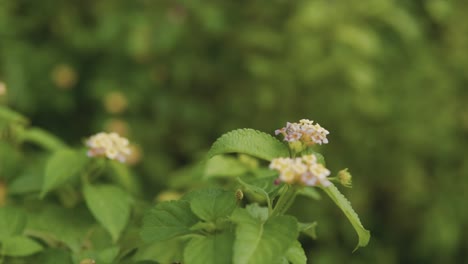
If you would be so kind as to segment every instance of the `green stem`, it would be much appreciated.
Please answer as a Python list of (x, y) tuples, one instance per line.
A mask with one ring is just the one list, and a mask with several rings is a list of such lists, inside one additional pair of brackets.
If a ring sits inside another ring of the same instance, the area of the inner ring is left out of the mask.
[(297, 188), (293, 187), (295, 186), (286, 185), (286, 189), (282, 195), (281, 195), (276, 204), (273, 210), (272, 215), (272, 216), (281, 215), (283, 214), (289, 209), (293, 202), (296, 196), (297, 192)]

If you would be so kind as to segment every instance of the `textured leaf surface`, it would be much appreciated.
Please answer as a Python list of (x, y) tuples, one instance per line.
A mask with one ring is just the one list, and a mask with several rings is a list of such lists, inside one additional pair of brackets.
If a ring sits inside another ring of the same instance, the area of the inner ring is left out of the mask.
[(190, 227), (196, 224), (199, 220), (195, 214), (191, 211), (189, 202), (181, 200), (177, 201), (163, 202), (157, 205), (146, 214), (143, 220), (143, 225), (141, 233), (141, 236), (145, 241), (152, 242), (162, 241), (170, 239), (174, 237), (191, 233)]
[(330, 187), (322, 188), (338, 206), (343, 212), (351, 223), (358, 235), (358, 243), (354, 251), (361, 247), (365, 247), (368, 243), (370, 239), (370, 232), (364, 228), (358, 216), (352, 207), (350, 203), (333, 184)]
[(230, 191), (226, 191), (219, 189), (204, 189), (197, 191), (193, 192), (190, 196), (190, 206), (193, 212), (199, 217), (204, 220), (209, 221), (214, 221), (219, 218), (229, 216), (234, 210), (236, 208), (237, 202), (234, 192)]
[(157, 261), (160, 263), (181, 263), (182, 261), (183, 253), (186, 243), (184, 239), (179, 238), (175, 238), (169, 240), (150, 243), (139, 247), (137, 252), (132, 258), (133, 261)]
[(286, 253), (286, 257), (289, 262), (289, 263), (296, 264), (306, 264), (307, 262), (307, 258), (305, 254), (304, 250), (301, 245), (299, 241), (296, 240), (292, 245), (287, 251)]
[(41, 196), (43, 196), (48, 192), (56, 188), (77, 176), (79, 172), (83, 169), (86, 164), (87, 158), (83, 153), (76, 151), (68, 149), (64, 149), (56, 152), (51, 156), (47, 163), (45, 171), (44, 181), (42, 189)]
[(228, 177), (239, 176), (246, 173), (248, 169), (246, 165), (237, 159), (229, 156), (217, 155), (208, 160), (206, 164), (204, 174), (204, 178), (223, 177)]
[(98, 185), (100, 186), (85, 185), (84, 190), (84, 196), (88, 207), (93, 215), (104, 228), (111, 234), (113, 241), (117, 241), (122, 231), (128, 222), (130, 215), (132, 198), (128, 194), (118, 187), (111, 185)]
[(243, 153), (262, 159), (270, 161), (274, 158), (281, 157), (289, 157), (289, 151), (286, 145), (270, 135), (253, 129), (239, 129), (227, 133), (218, 138), (209, 151), (208, 156), (212, 157), (216, 155), (230, 153)]
[(225, 231), (221, 233), (216, 233), (211, 235), (205, 236), (200, 236), (192, 238), (185, 249), (184, 254), (184, 260), (186, 263), (199, 264), (209, 264), (232, 263), (232, 254), (234, 238), (234, 232)]
[(18, 257), (31, 255), (43, 250), (43, 247), (39, 243), (32, 239), (28, 237), (24, 236), (14, 236), (16, 237), (11, 237), (2, 241), (1, 254), (9, 256), (18, 256)]
[(264, 222), (254, 217), (245, 209), (235, 209), (232, 219), (237, 225), (236, 232), (236, 239), (234, 245), (234, 250), (233, 263), (238, 264), (250, 263), (253, 264), (266, 264), (275, 263), (283, 257), (288, 249), (297, 238), (298, 234), (298, 229), (297, 222), (293, 217), (285, 216), (276, 216), (271, 218)]

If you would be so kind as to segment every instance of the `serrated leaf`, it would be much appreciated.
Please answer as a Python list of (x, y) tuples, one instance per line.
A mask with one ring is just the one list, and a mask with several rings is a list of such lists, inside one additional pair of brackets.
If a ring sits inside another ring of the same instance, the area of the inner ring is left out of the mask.
[(252, 129), (239, 129), (227, 133), (218, 138), (212, 146), (208, 154), (210, 158), (216, 155), (230, 153), (241, 153), (250, 155), (262, 159), (270, 161), (274, 158), (281, 157), (289, 157), (289, 151), (287, 146), (272, 136), (268, 134)]
[(85, 167), (87, 161), (87, 157), (80, 152), (74, 150), (68, 149), (64, 149), (55, 152), (49, 159), (46, 166), (43, 186), (42, 188), (41, 197), (44, 197), (46, 193), (54, 189), (71, 180), (76, 177), (81, 170)]
[(238, 208), (234, 212), (231, 218), (237, 224), (236, 233), (236, 240), (234, 244), (234, 249), (233, 264), (266, 264), (275, 263), (283, 257), (288, 249), (297, 238), (298, 234), (298, 229), (297, 222), (293, 217), (287, 216), (276, 216), (269, 218), (265, 223), (255, 218), (245, 209)]
[(10, 237), (16, 236), (22, 234), (27, 222), (27, 218), (25, 213), (15, 208), (7, 207), (0, 207), (0, 241), (7, 239)]
[(94, 186), (88, 184), (84, 186), (84, 195), (86, 203), (92, 214), (98, 221), (111, 235), (114, 242), (117, 241), (121, 233), (129, 221), (132, 199), (128, 194), (118, 187), (111, 185), (98, 185)]
[(250, 184), (245, 182), (239, 178), (238, 177), (238, 182), (242, 185), (244, 192), (245, 192), (254, 196), (257, 196), (263, 201), (261, 202), (266, 201), (267, 203), (269, 208), (271, 208), (271, 201), (269, 196), (267, 192), (263, 189), (254, 185)]
[(305, 254), (304, 250), (301, 245), (299, 241), (296, 240), (288, 250), (287, 249), (286, 255), (286, 259), (292, 264), (306, 264), (307, 262), (307, 258)]
[(310, 223), (299, 223), (299, 231), (305, 234), (314, 239), (317, 239), (316, 228), (318, 224), (316, 223), (318, 222), (314, 222)]
[(234, 233), (226, 230), (221, 233), (217, 233), (206, 236), (199, 236), (192, 238), (185, 248), (184, 253), (184, 260), (186, 263), (197, 264), (209, 264), (232, 263), (232, 254), (234, 239)]
[(29, 142), (34, 143), (46, 149), (53, 151), (57, 151), (66, 147), (66, 145), (61, 139), (42, 129), (33, 127), (23, 131), (20, 135), (20, 140), (24, 142)]
[(173, 201), (163, 202), (157, 205), (153, 208), (144, 216), (141, 234), (142, 239), (148, 242), (154, 242), (167, 240), (179, 236), (188, 234), (193, 232), (189, 229), (199, 221), (199, 220), (195, 214), (191, 211), (189, 202), (181, 200)]
[(237, 200), (234, 192), (230, 191), (225, 191), (221, 189), (204, 189), (193, 192), (190, 196), (190, 207), (193, 212), (200, 218), (206, 221), (214, 221), (219, 218), (228, 217), (233, 212), (237, 205)]
[(358, 235), (358, 243), (354, 251), (355, 251), (360, 247), (365, 247), (368, 243), (370, 239), (370, 232), (364, 228), (358, 216), (352, 207), (350, 203), (333, 184), (325, 188), (322, 188), (338, 206), (343, 212), (351, 223)]
[(1, 253), (0, 255), (14, 256), (19, 257), (28, 256), (39, 252), (43, 250), (43, 247), (39, 243), (32, 239), (28, 237), (24, 236), (13, 236), (15, 237), (10, 237), (2, 241)]
[(258, 220), (263, 223), (263, 222), (267, 221), (269, 216), (269, 212), (268, 208), (262, 207), (255, 203), (254, 204), (250, 204), (245, 207), (247, 208), (245, 208), (252, 217)]

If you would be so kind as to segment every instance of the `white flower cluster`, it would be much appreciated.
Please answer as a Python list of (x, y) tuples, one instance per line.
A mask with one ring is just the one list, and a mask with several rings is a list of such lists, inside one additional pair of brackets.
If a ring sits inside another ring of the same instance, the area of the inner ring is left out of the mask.
[(116, 133), (106, 133), (102, 132), (92, 136), (86, 141), (86, 145), (90, 148), (88, 151), (88, 157), (99, 157), (104, 156), (108, 158), (113, 160), (117, 160), (123, 163), (131, 153), (129, 146), (129, 142), (127, 138), (121, 137)]
[(297, 123), (293, 123), (287, 122), (286, 127), (284, 127), (275, 131), (275, 135), (282, 134), (285, 141), (290, 142), (300, 141), (307, 145), (320, 144), (324, 144), (328, 143), (328, 139), (326, 137), (329, 133), (329, 131), (325, 129), (318, 124), (313, 124), (313, 120), (303, 119)]
[(297, 183), (309, 186), (316, 186), (320, 184), (321, 186), (326, 187), (332, 183), (326, 178), (330, 175), (330, 171), (321, 164), (317, 162), (316, 156), (312, 154), (313, 155), (306, 155), (299, 158), (277, 158), (272, 160), (268, 168), (277, 170), (280, 174), (279, 179), (284, 182), (291, 184)]

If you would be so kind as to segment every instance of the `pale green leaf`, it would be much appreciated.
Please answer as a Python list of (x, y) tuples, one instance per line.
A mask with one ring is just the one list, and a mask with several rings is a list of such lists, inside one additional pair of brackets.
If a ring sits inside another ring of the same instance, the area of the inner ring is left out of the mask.
[(43, 250), (43, 246), (31, 238), (24, 236), (13, 236), (15, 237), (10, 237), (2, 241), (1, 253), (0, 255), (15, 256), (20, 257), (24, 256), (28, 256), (39, 252)]
[(255, 204), (251, 204), (247, 205), (245, 209), (247, 210), (252, 217), (260, 221), (261, 222), (266, 222), (269, 216), (269, 212), (268, 208), (262, 207), (261, 208), (258, 204), (254, 203)]
[(241, 153), (250, 155), (262, 159), (270, 161), (274, 158), (281, 157), (289, 157), (289, 151), (287, 146), (272, 136), (268, 134), (252, 129), (239, 129), (227, 133), (218, 138), (212, 146), (208, 154), (210, 158), (216, 155), (230, 153)]
[(55, 152), (49, 159), (46, 166), (43, 186), (42, 188), (41, 197), (45, 196), (46, 193), (75, 178), (81, 170), (83, 170), (86, 164), (87, 158), (84, 154), (78, 151), (73, 150), (69, 149), (64, 149)]
[(184, 253), (184, 260), (186, 263), (197, 264), (209, 264), (232, 263), (232, 254), (234, 238), (234, 233), (226, 230), (224, 232), (211, 234), (207, 236), (199, 236), (192, 238), (185, 248)]
[(93, 215), (98, 221), (111, 235), (114, 242), (117, 241), (121, 233), (129, 221), (132, 199), (128, 194), (118, 187), (111, 185), (99, 185), (95, 186), (91, 185), (84, 185), (84, 196), (88, 207)]
[(296, 240), (292, 245), (287, 251), (286, 253), (286, 257), (289, 262), (289, 263), (296, 264), (306, 264), (307, 262), (307, 258), (303, 248), (302, 247), (299, 241)]
[(256, 200), (258, 199), (262, 201), (266, 201), (269, 207), (271, 207), (271, 200), (267, 192), (263, 189), (254, 185), (250, 184), (245, 182), (239, 178), (238, 177), (238, 182), (242, 185), (243, 189), (244, 192), (253, 196), (254, 196), (254, 200)]
[(272, 217), (265, 222), (255, 218), (245, 209), (238, 209), (235, 210), (231, 218), (237, 224), (236, 233), (236, 240), (234, 244), (234, 251), (233, 264), (266, 264), (275, 263), (281, 259), (292, 244), (297, 239), (298, 231), (297, 221), (293, 217), (287, 216), (278, 216)]
[(193, 212), (199, 217), (204, 220), (209, 221), (215, 221), (216, 219), (229, 216), (237, 206), (237, 200), (234, 192), (230, 191), (226, 191), (219, 189), (204, 189), (193, 192), (190, 196), (190, 206)]
[(159, 203), (146, 214), (143, 220), (143, 225), (141, 233), (143, 240), (150, 242), (154, 242), (167, 240), (179, 236), (188, 234), (193, 232), (189, 229), (199, 221), (196, 215), (191, 211), (189, 202), (181, 200), (177, 201), (171, 201)]
[(228, 177), (239, 176), (244, 174), (248, 171), (248, 167), (243, 163), (237, 159), (233, 157), (222, 155), (218, 155), (213, 157), (206, 162), (204, 174), (205, 179), (217, 177)]
[(26, 214), (18, 209), (9, 207), (0, 207), (0, 241), (1, 241), (10, 237), (16, 236), (22, 234), (27, 222)]
[(328, 187), (322, 188), (338, 206), (343, 212), (351, 223), (358, 235), (358, 243), (354, 251), (361, 247), (365, 247), (368, 243), (370, 239), (370, 232), (364, 228), (358, 216), (352, 207), (350, 203), (340, 192), (333, 184)]
[(67, 146), (66, 145), (61, 139), (42, 129), (33, 127), (23, 131), (20, 135), (20, 139), (21, 141), (34, 143), (48, 150), (55, 151), (57, 151), (65, 148)]
[(315, 187), (305, 186), (303, 188), (299, 189), (298, 194), (304, 196), (311, 198), (315, 200), (319, 200), (322, 198), (320, 194)]
[(80, 262), (85, 259), (91, 259), (95, 261), (95, 263), (102, 264), (111, 264), (115, 263), (115, 261), (118, 255), (119, 251), (119, 247), (115, 246), (105, 248), (101, 249), (91, 250), (86, 250), (72, 256), (75, 263), (79, 263), (82, 264)]

